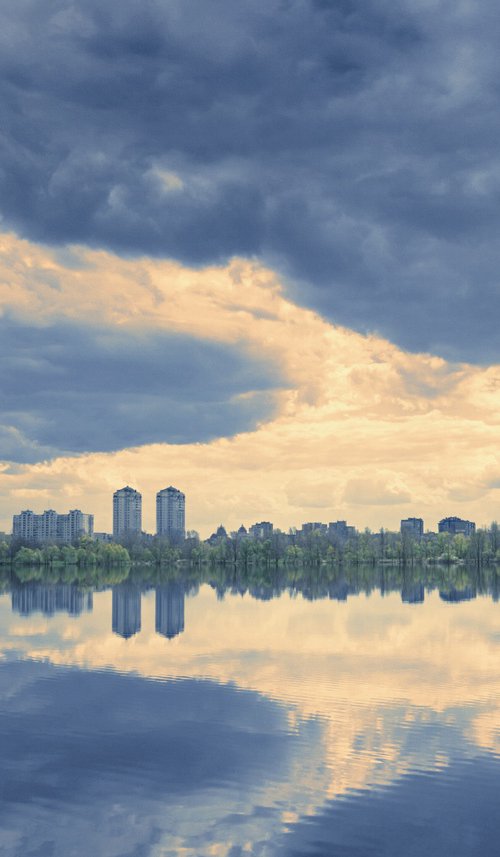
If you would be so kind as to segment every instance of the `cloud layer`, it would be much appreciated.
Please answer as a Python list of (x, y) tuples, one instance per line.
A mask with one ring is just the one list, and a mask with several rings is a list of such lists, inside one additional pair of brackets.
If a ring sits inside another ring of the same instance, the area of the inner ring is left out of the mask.
[(438, 0), (394, 4), (383, 0), (240, 0), (141, 2), (136, 0), (53, 2), (5, 0), (0, 15), (0, 92), (4, 109), (0, 155), (0, 200), (4, 222), (30, 238), (52, 244), (78, 242), (126, 253), (171, 257), (193, 266), (222, 261), (233, 256), (259, 257), (286, 277), (297, 300), (348, 326), (377, 331), (406, 347), (479, 361), (499, 359), (496, 319), (500, 311), (498, 230), (500, 189), (498, 65), (499, 18), (492, 3), (476, 5)]
[[(90, 365), (104, 366), (102, 381), (94, 380), (106, 427), (116, 424), (121, 398), (127, 403), (128, 375), (132, 353), (144, 382), (131, 398), (151, 408), (144, 428), (139, 417), (131, 417), (137, 445), (158, 428), (155, 414), (164, 413), (163, 438), (172, 428), (168, 401), (174, 401), (184, 422), (178, 441), (126, 448), (119, 452), (65, 457), (32, 466), (5, 464), (1, 477), (0, 516), (6, 530), (19, 508), (78, 507), (96, 513), (96, 529), (110, 527), (111, 495), (121, 484), (132, 484), (144, 493), (144, 526), (154, 527), (153, 500), (158, 488), (170, 482), (188, 495), (188, 525), (208, 535), (221, 520), (231, 529), (263, 518), (285, 528), (310, 520), (348, 519), (359, 527), (399, 527), (400, 517), (422, 516), (430, 529), (446, 514), (457, 514), (482, 524), (497, 517), (500, 464), (498, 445), (500, 402), (500, 368), (452, 364), (433, 356), (407, 354), (380, 337), (365, 337), (336, 326), (287, 300), (275, 276), (259, 266), (235, 260), (229, 266), (199, 270), (150, 259), (124, 260), (113, 255), (76, 248), (58, 255), (9, 236), (0, 237), (0, 302), (5, 314), (5, 337), (10, 324), (36, 342), (36, 353), (54, 362), (54, 352), (38, 330), (42, 324), (63, 342), (68, 375), (50, 375), (70, 402), (73, 381), (83, 402), (92, 405), (94, 394), (75, 370), (84, 342)], [(63, 433), (54, 423), (55, 406), (49, 390), (34, 391), (32, 366), (17, 376), (29, 386), (23, 425), (40, 444), (46, 432)], [(186, 366), (164, 385), (158, 368), (174, 344)], [(15, 461), (30, 460), (12, 429), (2, 457)], [(12, 353), (20, 357), (24, 336), (11, 336)], [(186, 404), (183, 384), (206, 408)], [(204, 431), (213, 432), (211, 442), (187, 442)], [(89, 426), (89, 435), (104, 443), (103, 431)], [(113, 384), (118, 383), (120, 394), (113, 399)], [(90, 418), (79, 410), (84, 426)]]
[(38, 326), (0, 317), (0, 393), (2, 404), (0, 419), (0, 458), (16, 461), (35, 461), (71, 453), (110, 451), (151, 443), (190, 443), (204, 441), (254, 428), (259, 419), (271, 417), (273, 409), (272, 383), (278, 384), (277, 373), (255, 358), (249, 359), (235, 347), (172, 333), (93, 327), (60, 321), (56, 324)]

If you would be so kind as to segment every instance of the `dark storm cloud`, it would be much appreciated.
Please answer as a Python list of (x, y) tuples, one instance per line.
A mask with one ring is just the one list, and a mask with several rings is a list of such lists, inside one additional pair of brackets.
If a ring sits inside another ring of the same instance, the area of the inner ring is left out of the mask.
[(81, 242), (125, 253), (150, 253), (200, 265), (239, 254), (259, 257), (282, 272), (296, 298), (340, 322), (362, 330), (377, 329), (410, 349), (430, 348), (451, 357), (479, 360), (500, 359), (496, 328), (500, 305), (500, 254), (499, 59), (500, 17), (493, 3), (459, 4), (446, 0), (389, 2), (385, 0), (224, 0), (79, 0), (5, 0), (0, 13), (2, 117), (0, 202), (5, 224), (36, 240), (52, 243)]
[(0, 460), (30, 462), (65, 453), (118, 450), (130, 446), (157, 442), (188, 443), (226, 436), (254, 427), (259, 420), (271, 415), (274, 403), (273, 386), (280, 384), (277, 375), (269, 366), (247, 357), (237, 349), (192, 338), (162, 333), (133, 333), (99, 328), (91, 329), (68, 324), (37, 327), (0, 318)]

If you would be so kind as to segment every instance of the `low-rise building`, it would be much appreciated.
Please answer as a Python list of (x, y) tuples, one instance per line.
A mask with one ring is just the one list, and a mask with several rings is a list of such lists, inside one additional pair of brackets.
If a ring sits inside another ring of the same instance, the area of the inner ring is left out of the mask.
[(25, 510), (13, 517), (13, 538), (29, 542), (59, 542), (70, 543), (85, 535), (93, 537), (94, 521), (94, 516), (77, 510), (72, 510), (65, 514), (59, 514), (53, 510), (47, 510), (40, 514), (36, 514), (30, 510)]
[(439, 533), (448, 533), (453, 535), (462, 534), (466, 536), (471, 536), (474, 532), (475, 534), (476, 524), (470, 521), (461, 519), (455, 516), (450, 516), (439, 521), (438, 528)]

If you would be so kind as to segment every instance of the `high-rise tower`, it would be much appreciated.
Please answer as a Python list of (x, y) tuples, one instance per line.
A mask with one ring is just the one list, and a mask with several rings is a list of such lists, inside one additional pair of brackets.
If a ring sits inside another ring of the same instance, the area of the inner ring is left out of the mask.
[(166, 537), (173, 543), (179, 543), (185, 539), (185, 494), (172, 486), (157, 492), (156, 501), (157, 535)]
[(127, 486), (116, 491), (113, 495), (113, 537), (118, 538), (129, 535), (140, 534), (142, 530), (142, 495), (133, 488)]

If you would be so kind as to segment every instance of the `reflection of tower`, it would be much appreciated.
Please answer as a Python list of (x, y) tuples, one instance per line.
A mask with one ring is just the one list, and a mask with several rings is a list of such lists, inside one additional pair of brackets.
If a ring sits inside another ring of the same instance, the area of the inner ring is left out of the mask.
[(171, 583), (156, 588), (155, 628), (157, 633), (161, 634), (170, 639), (176, 636), (184, 631), (184, 606), (185, 592), (183, 586), (178, 583), (171, 582)]
[(127, 639), (141, 630), (141, 592), (139, 588), (130, 584), (123, 584), (112, 588), (112, 631), (117, 634)]

